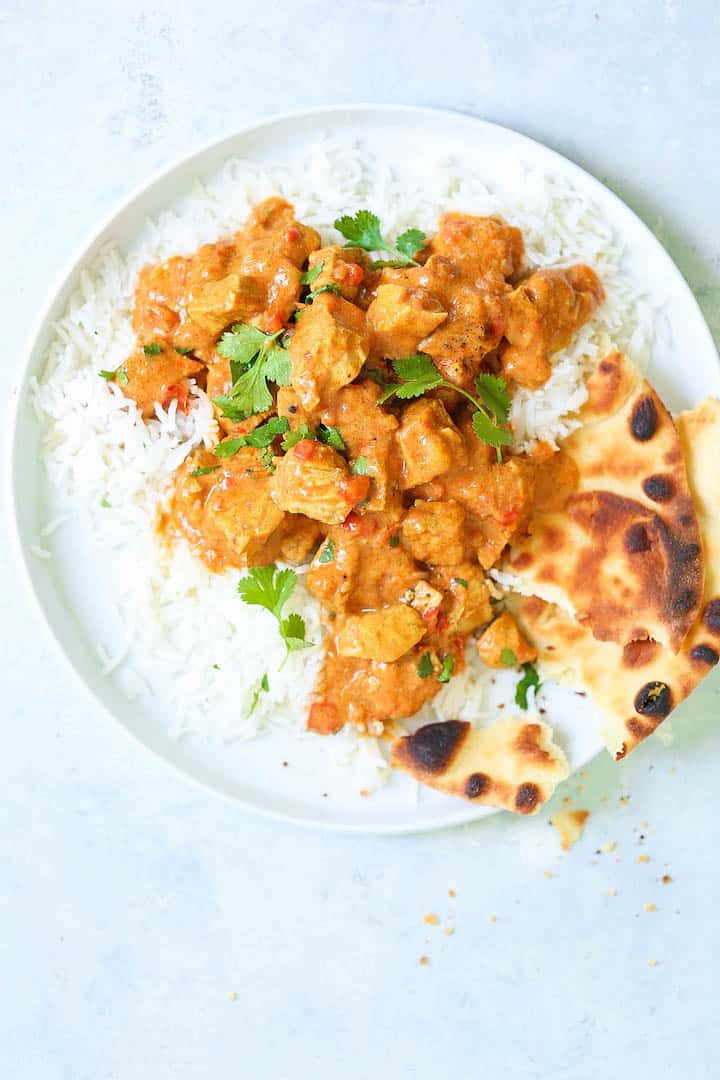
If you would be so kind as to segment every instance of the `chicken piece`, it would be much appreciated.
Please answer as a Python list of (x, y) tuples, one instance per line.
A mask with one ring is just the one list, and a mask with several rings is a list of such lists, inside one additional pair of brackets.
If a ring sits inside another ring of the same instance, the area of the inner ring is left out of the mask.
[(179, 355), (168, 343), (153, 341), (151, 347), (162, 350), (155, 355), (147, 355), (142, 346), (136, 349), (115, 374), (114, 381), (122, 390), (125, 396), (135, 401), (144, 419), (154, 415), (156, 403), (167, 409), (174, 397), (177, 401), (179, 410), (188, 412), (188, 396), (187, 379), (203, 371), (203, 366), (191, 357)]
[[(285, 522), (286, 516), (270, 498), (270, 475), (261, 463), (259, 450), (246, 446), (224, 461), (208, 451), (195, 452), (177, 471), (170, 500), (160, 515), (159, 526), (162, 532), (172, 530), (185, 536), (196, 554), (213, 570), (268, 563), (264, 550), (266, 542)], [(197, 468), (213, 470), (197, 476)]]
[(293, 387), (291, 385), (278, 388), (276, 402), (277, 415), (288, 420), (292, 432), (303, 425), (310, 426), (310, 418), (301, 405), (299, 396)]
[(294, 332), (288, 349), (291, 362), (292, 383), (305, 410), (312, 413), (322, 401), (327, 402), (341, 388), (352, 382), (359, 373), (368, 355), (369, 347), (369, 334), (365, 325), (365, 316), (361, 310), (332, 292), (320, 295), (303, 313)]
[(373, 721), (385, 721), (412, 716), (443, 688), (436, 678), (421, 678), (417, 672), (420, 650), (409, 651), (393, 664), (340, 656), (330, 641), (316, 689), (320, 699), (311, 707), (308, 723), (309, 729), (324, 734), (338, 731), (347, 723), (354, 723), (364, 728)]
[(356, 301), (370, 261), (366, 252), (358, 248), (344, 248), (338, 245), (332, 245), (313, 251), (308, 260), (308, 269), (312, 270), (322, 264), (322, 270), (309, 286), (312, 291), (329, 285), (338, 287), (344, 299), (352, 302)]
[(579, 483), (579, 469), (574, 460), (562, 451), (553, 449), (546, 444), (539, 443), (529, 459), (535, 467), (534, 495), (532, 513), (544, 513), (563, 510), (570, 495), (577, 490)]
[(405, 490), (430, 481), (440, 475), (465, 464), (467, 453), (464, 440), (443, 405), (437, 400), (426, 398), (412, 403), (404, 409), (397, 437), (403, 459), (403, 473), (400, 487)]
[(448, 318), (440, 327), (419, 343), (419, 349), (431, 356), (444, 378), (460, 386), (469, 387), (485, 356), (499, 346), (505, 325), (505, 298), (481, 293), (473, 287), (461, 281), (455, 287), (450, 298)]
[(513, 617), (508, 612), (504, 612), (487, 627), (477, 641), (477, 649), (481, 660), (488, 666), (495, 668), (503, 668), (534, 661), (537, 657), (537, 651), (531, 647), (519, 629)]
[(407, 590), (402, 599), (419, 613), (429, 627), (435, 628), (439, 611), (443, 600), (443, 594), (424, 580), (420, 580), (413, 588)]
[(146, 266), (140, 272), (135, 292), (135, 301), (132, 320), (134, 330), (140, 343), (147, 344), (158, 338), (164, 339), (170, 336), (180, 322), (179, 311), (191, 262), (189, 257), (177, 256), (158, 264)]
[(501, 525), (516, 529), (527, 520), (532, 505), (535, 474), (532, 464), (526, 458), (510, 457), (501, 464), (492, 464), (483, 469), (477, 467), (456, 470), (446, 478), (445, 486), (448, 497), (456, 500), (464, 506), (466, 510), (480, 517), (491, 517)]
[(313, 440), (301, 440), (277, 461), (276, 470), (271, 480), (271, 495), (277, 506), (288, 512), (303, 514), (307, 517), (331, 525), (337, 525), (343, 522), (353, 508), (367, 496), (370, 483), (369, 477), (352, 475), (344, 458), (330, 447)]
[(423, 575), (412, 558), (399, 546), (389, 545), (398, 523), (381, 514), (365, 514), (356, 521), (349, 520), (346, 526), (331, 529), (328, 535), (328, 543), (332, 543), (332, 558), (328, 559), (321, 549), (316, 556), (307, 575), (307, 587), (312, 594), (335, 613), (369, 610), (386, 607), (398, 602), (421, 581)]
[(257, 556), (257, 563), (263, 565), (278, 561), (288, 563), (301, 564), (305, 562), (316, 548), (322, 536), (322, 528), (319, 523), (302, 515), (286, 514), (282, 523), (273, 533)]
[(492, 609), (488, 587), (483, 573), (477, 563), (464, 562), (452, 567), (438, 566), (432, 573), (431, 582), (443, 592), (443, 611), (448, 621), (446, 630), (448, 635), (466, 635), (489, 622), (492, 617)]
[(269, 250), (291, 262), (298, 269), (302, 268), (309, 255), (320, 247), (320, 237), (316, 230), (297, 221), (295, 215), (294, 207), (282, 197), (271, 196), (256, 206), (251, 213), (244, 227), (236, 234), (235, 242), (250, 250), (256, 256), (264, 249)]
[(193, 322), (215, 336), (219, 336), (230, 324), (240, 321), (247, 322), (262, 312), (268, 304), (268, 295), (261, 278), (233, 273), (215, 281), (208, 281), (197, 290), (187, 307), (188, 313)]
[(336, 635), (336, 647), (339, 655), (387, 663), (395, 662), (421, 640), (426, 633), (427, 627), (421, 615), (407, 604), (399, 603), (381, 609), (348, 616), (344, 618)]
[(542, 270), (531, 274), (507, 298), (506, 323), (504, 333), (509, 344), (502, 354), (502, 366), (504, 373), (520, 385), (535, 389), (544, 384), (550, 376), (552, 369), (549, 358), (552, 354), (568, 345), (575, 331), (588, 322), (604, 297), (604, 290), (595, 272), (583, 264), (564, 269)]
[(417, 500), (403, 522), (402, 530), (403, 542), (413, 555), (419, 561), (431, 564), (453, 565), (462, 562), (465, 552), (464, 527), (465, 511), (460, 504), (452, 500), (444, 502), (432, 502)]
[(461, 270), (464, 277), (487, 286), (487, 282), (501, 282), (517, 274), (522, 263), (524, 248), (522, 232), (495, 216), (477, 216), (451, 211), (440, 216), (438, 231), (424, 251), (431, 255), (436, 254), (450, 258)]
[(378, 287), (376, 297), (367, 309), (367, 322), (371, 335), (373, 353), (380, 357), (389, 358), (405, 357), (416, 352), (422, 339), (431, 334), (448, 316), (440, 301), (424, 290), (397, 284), (383, 284)]
[(322, 413), (322, 422), (338, 429), (345, 443), (349, 459), (354, 462), (363, 459), (372, 482), (366, 508), (370, 513), (401, 506), (400, 483), (402, 461), (395, 435), (399, 425), (395, 415), (377, 406), (382, 390), (373, 380), (368, 379), (340, 389)]
[[(444, 320), (417, 343), (416, 348), (431, 355), (444, 378), (461, 386), (469, 386), (484, 357), (499, 345), (504, 331), (506, 295), (483, 290), (463, 276), (461, 267), (443, 255), (432, 254), (423, 266), (406, 269), (389, 268), (382, 271), (382, 284), (391, 284), (430, 296), (447, 314)], [(501, 288), (506, 294), (510, 289), (503, 284)]]

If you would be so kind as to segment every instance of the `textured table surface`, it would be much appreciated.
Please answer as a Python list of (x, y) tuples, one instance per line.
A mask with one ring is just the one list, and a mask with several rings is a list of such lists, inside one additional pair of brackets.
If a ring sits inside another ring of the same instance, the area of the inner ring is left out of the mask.
[[(4, 553), (0, 665), (4, 751), (0, 758), (0, 1075), (15, 1080), (185, 1080), (226, 1076), (296, 1080), (502, 1075), (512, 1078), (711, 1077), (720, 1067), (716, 962), (720, 941), (715, 899), (720, 828), (714, 803), (720, 754), (718, 679), (703, 688), (675, 725), (672, 745), (653, 739), (618, 768), (601, 756), (566, 792), (592, 812), (584, 838), (564, 857), (546, 813), (528, 822), (501, 816), (452, 832), (394, 839), (323, 834), (264, 821), (188, 786), (99, 716), (50, 647)], [(6, 0), (0, 6), (0, 92), (3, 374), (11, 379), (27, 327), (55, 274), (96, 220), (148, 173), (190, 148), (270, 113), (310, 105), (368, 100), (448, 106), (496, 120), (540, 139), (589, 169), (625, 198), (666, 244), (697, 295), (717, 339), (720, 335), (720, 217), (717, 213), (720, 103), (719, 16), (710, 1), (493, 4), (404, 0), (204, 3)]]

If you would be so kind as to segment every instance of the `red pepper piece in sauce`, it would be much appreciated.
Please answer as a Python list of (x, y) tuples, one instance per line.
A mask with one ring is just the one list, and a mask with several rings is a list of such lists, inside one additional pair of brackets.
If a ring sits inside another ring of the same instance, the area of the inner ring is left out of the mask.
[(167, 410), (173, 400), (177, 400), (177, 410), (185, 414), (189, 413), (189, 395), (187, 383), (183, 382), (167, 386), (164, 390), (161, 402), (162, 408)]

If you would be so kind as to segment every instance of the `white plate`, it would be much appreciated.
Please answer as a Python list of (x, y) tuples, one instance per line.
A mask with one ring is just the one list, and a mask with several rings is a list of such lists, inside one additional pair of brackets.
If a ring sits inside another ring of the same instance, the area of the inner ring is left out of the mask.
[[(358, 137), (391, 163), (421, 144), (431, 159), (452, 155), (462, 164), (473, 164), (483, 176), (483, 163), (508, 158), (568, 179), (578, 191), (594, 202), (627, 245), (626, 273), (662, 311), (668, 329), (655, 350), (650, 376), (672, 409), (687, 407), (708, 394), (720, 392), (720, 376), (714, 344), (693, 295), (675, 265), (651, 232), (620, 200), (589, 175), (554, 152), (517, 133), (471, 117), (434, 110), (375, 105), (320, 109), (269, 120), (196, 152), (154, 178), (120, 207), (83, 248), (55, 288), (31, 337), (17, 387), (9, 456), (11, 516), (15, 518), (19, 557), (42, 616), (60, 648), (87, 689), (121, 725), (162, 758), (199, 783), (250, 808), (290, 820), (338, 828), (380, 832), (424, 830), (473, 820), (493, 811), (454, 801), (427, 790), (417, 799), (408, 780), (399, 776), (371, 798), (363, 798), (324, 774), (324, 754), (317, 738), (297, 742), (281, 734), (227, 747), (213, 747), (169, 738), (161, 711), (151, 712), (127, 700), (110, 680), (103, 679), (92, 642), (118, 634), (91, 567), (78, 554), (84, 538), (70, 527), (60, 531), (52, 561), (39, 561), (29, 554), (49, 516), (47, 484), (39, 452), (40, 431), (28, 405), (28, 381), (40, 371), (55, 319), (61, 315), (81, 272), (109, 239), (126, 249), (147, 221), (176, 202), (198, 178), (217, 171), (228, 158), (238, 155), (274, 165), (302, 153), (309, 140), (321, 131)], [(554, 714), (577, 717), (563, 726), (572, 767), (580, 768), (602, 747), (586, 701), (578, 719), (577, 698), (559, 690), (554, 693)]]

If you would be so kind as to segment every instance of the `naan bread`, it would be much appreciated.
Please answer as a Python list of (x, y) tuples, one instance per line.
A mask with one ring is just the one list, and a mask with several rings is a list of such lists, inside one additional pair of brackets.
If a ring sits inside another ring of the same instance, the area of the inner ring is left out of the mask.
[(651, 637), (676, 653), (699, 613), (703, 586), (703, 560), (697, 516), (689, 490), (678, 429), (657, 394), (623, 355), (615, 351), (602, 360), (588, 382), (589, 398), (581, 413), (582, 426), (563, 442), (562, 450), (574, 462), (579, 474), (578, 486), (562, 510), (540, 511), (530, 520), (529, 535), (513, 546), (509, 563), (502, 568), (517, 575), (522, 593), (540, 596), (574, 614), (600, 640), (624, 644)]
[(705, 584), (699, 615), (677, 655), (652, 640), (636, 641), (623, 646), (595, 639), (587, 625), (581, 625), (565, 612), (536, 598), (511, 597), (507, 604), (530, 642), (538, 649), (538, 662), (544, 674), (589, 693), (605, 715), (604, 737), (613, 756), (619, 760), (656, 729), (662, 721), (694, 688), (720, 659), (720, 439), (720, 401), (710, 398), (692, 411), (679, 415), (678, 426), (687, 465), (688, 480), (700, 520), (706, 567)]
[(454, 720), (428, 724), (411, 735), (396, 740), (392, 747), (392, 764), (421, 782), (447, 794), (524, 814), (533, 814), (550, 798), (559, 782), (568, 777), (568, 766), (564, 753), (552, 741), (552, 731), (544, 724), (504, 718), (491, 726), (475, 730), (468, 722)]

